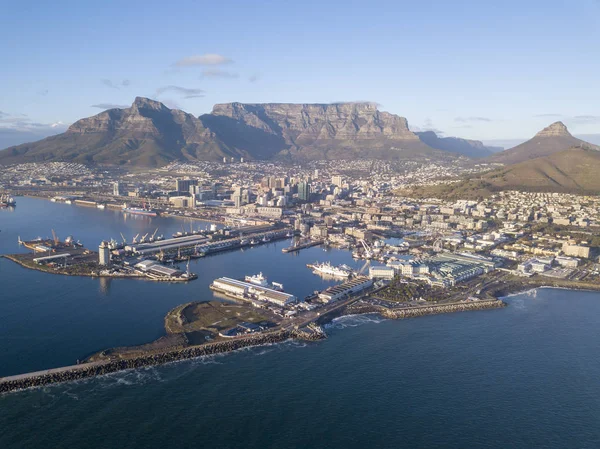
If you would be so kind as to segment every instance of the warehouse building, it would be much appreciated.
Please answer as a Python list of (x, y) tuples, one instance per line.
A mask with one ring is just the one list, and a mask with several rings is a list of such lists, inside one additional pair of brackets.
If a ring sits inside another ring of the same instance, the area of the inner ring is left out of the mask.
[(373, 280), (363, 276), (359, 276), (351, 280), (342, 284), (330, 287), (318, 294), (319, 299), (328, 302), (336, 301), (345, 297), (353, 295), (366, 289), (373, 285)]

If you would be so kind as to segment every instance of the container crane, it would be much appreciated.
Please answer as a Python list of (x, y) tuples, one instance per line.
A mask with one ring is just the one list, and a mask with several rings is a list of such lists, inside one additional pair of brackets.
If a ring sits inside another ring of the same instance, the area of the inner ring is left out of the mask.
[(55, 245), (58, 245), (59, 241), (59, 240), (53, 228), (51, 231), (52, 232), (53, 240)]
[(365, 253), (364, 252), (366, 260), (367, 259), (372, 259), (374, 254), (373, 251), (366, 241), (363, 239), (362, 239), (358, 242), (360, 242), (364, 249)]

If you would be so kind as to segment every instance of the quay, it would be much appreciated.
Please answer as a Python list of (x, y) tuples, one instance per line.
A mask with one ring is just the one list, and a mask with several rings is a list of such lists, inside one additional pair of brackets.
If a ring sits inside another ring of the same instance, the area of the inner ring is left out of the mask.
[(285, 253), (300, 251), (300, 250), (316, 246), (321, 245), (326, 241), (322, 240), (313, 240), (315, 241), (310, 241), (296, 245), (294, 245), (282, 249), (282, 252)]

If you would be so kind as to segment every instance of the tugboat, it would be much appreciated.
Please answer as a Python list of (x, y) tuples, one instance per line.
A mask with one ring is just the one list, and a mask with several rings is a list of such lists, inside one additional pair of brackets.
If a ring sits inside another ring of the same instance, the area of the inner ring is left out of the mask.
[(16, 206), (16, 202), (13, 198), (8, 195), (4, 195), (0, 196), (0, 207), (4, 208), (7, 207), (14, 207)]

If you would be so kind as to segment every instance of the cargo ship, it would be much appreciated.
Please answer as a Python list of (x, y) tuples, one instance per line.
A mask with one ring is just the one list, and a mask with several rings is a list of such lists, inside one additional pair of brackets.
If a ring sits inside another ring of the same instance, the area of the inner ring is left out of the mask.
[(135, 215), (140, 215), (154, 217), (158, 216), (158, 212), (152, 209), (133, 207), (125, 207), (121, 210), (125, 213), (127, 213)]
[(13, 198), (8, 195), (4, 195), (0, 196), (0, 207), (12, 207), (16, 206), (16, 202)]
[(314, 274), (320, 274), (338, 277), (342, 277), (346, 278), (350, 277), (352, 273), (352, 269), (344, 265), (337, 266), (333, 266), (328, 262), (324, 263), (307, 264), (307, 267), (313, 269)]

